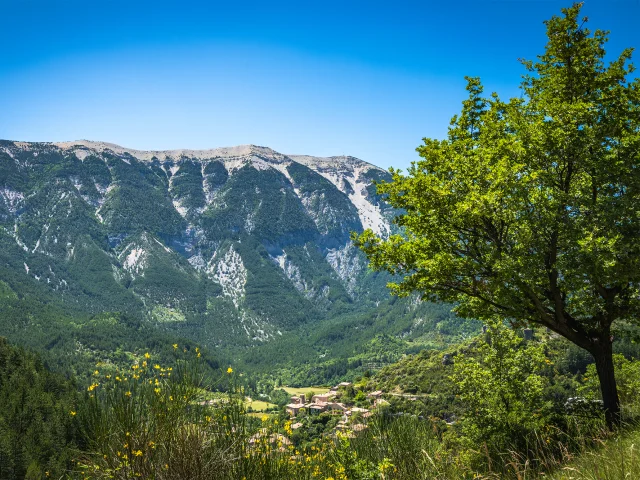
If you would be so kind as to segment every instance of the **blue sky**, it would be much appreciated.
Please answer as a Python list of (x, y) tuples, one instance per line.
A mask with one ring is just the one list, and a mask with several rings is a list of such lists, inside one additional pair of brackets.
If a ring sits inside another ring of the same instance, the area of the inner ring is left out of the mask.
[[(423, 137), (444, 138), (450, 117), (458, 112), (464, 95), (465, 75), (480, 76), (488, 91), (496, 91), (503, 97), (516, 96), (522, 70), (517, 58), (532, 58), (543, 50), (546, 39), (543, 22), (571, 3), (552, 0), (533, 0), (338, 2), (267, 2), (119, 1), (0, 0), (0, 139), (50, 141), (82, 139), (103, 140), (138, 149), (209, 148), (250, 143), (268, 146), (286, 154), (353, 155), (378, 165), (405, 168), (417, 158), (415, 150)], [(640, 0), (590, 0), (582, 11), (590, 18), (589, 28), (612, 30), (607, 51), (614, 56), (626, 47), (640, 47)]]

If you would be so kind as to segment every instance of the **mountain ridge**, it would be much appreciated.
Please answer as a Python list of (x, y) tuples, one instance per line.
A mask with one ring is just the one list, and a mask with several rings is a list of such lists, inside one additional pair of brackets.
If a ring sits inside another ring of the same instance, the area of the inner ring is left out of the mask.
[(319, 156), (300, 154), (284, 154), (269, 147), (252, 144), (244, 144), (227, 147), (218, 147), (207, 149), (190, 149), (144, 150), (125, 147), (114, 143), (81, 139), (83, 140), (52, 142), (29, 142), (13, 141), (16, 145), (38, 143), (54, 145), (66, 150), (76, 147), (84, 147), (96, 150), (110, 150), (116, 153), (127, 153), (141, 160), (151, 160), (155, 157), (161, 160), (168, 158), (178, 159), (183, 156), (191, 158), (207, 159), (219, 157), (230, 157), (245, 156), (252, 153), (258, 153), (273, 156), (274, 158), (283, 157), (294, 159), (300, 163), (324, 162), (336, 161), (341, 158), (358, 163), (362, 163), (374, 168), (384, 171), (384, 169), (364, 160), (349, 155)]
[[(21, 149), (29, 149), (34, 145), (50, 145), (65, 151), (72, 151), (81, 162), (93, 152), (111, 152), (119, 156), (129, 155), (141, 161), (179, 162), (183, 159), (196, 159), (209, 162), (222, 161), (229, 174), (250, 163), (256, 169), (271, 168), (276, 169), (291, 181), (286, 167), (292, 163), (298, 163), (315, 171), (335, 185), (339, 190), (350, 196), (350, 200), (356, 206), (363, 228), (370, 228), (380, 235), (385, 236), (390, 233), (390, 226), (380, 213), (376, 205), (368, 202), (363, 190), (371, 185), (371, 180), (382, 179), (387, 173), (383, 168), (352, 156), (340, 156), (322, 157), (307, 155), (289, 155), (280, 153), (270, 148), (251, 144), (200, 150), (185, 149), (163, 150), (141, 150), (123, 147), (114, 143), (87, 140), (43, 142), (2, 141)], [(183, 206), (176, 202), (176, 210), (184, 217), (186, 212)], [(171, 176), (178, 170), (174, 165), (171, 169)], [(5, 144), (4, 149), (7, 154), (12, 154)], [(377, 173), (367, 175), (372, 170)], [(204, 177), (204, 165), (202, 171)]]

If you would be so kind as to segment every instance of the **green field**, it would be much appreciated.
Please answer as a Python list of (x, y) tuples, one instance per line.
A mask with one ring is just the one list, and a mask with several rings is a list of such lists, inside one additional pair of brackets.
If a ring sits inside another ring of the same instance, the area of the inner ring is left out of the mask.
[(252, 408), (254, 412), (263, 412), (275, 407), (277, 407), (277, 405), (275, 404), (259, 400), (254, 400), (250, 402), (246, 400), (245, 405), (246, 408), (250, 407)]
[(307, 397), (310, 393), (317, 394), (325, 393), (330, 390), (331, 387), (327, 386), (314, 386), (310, 387), (280, 387), (284, 390), (291, 395), (296, 395), (305, 394)]

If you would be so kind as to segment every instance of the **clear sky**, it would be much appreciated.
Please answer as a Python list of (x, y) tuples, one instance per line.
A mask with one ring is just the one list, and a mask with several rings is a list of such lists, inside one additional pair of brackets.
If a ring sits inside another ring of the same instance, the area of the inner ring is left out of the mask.
[[(137, 149), (211, 148), (251, 143), (270, 147), (285, 154), (353, 155), (383, 167), (407, 167), (423, 137), (444, 138), (450, 117), (459, 111), (464, 94), (464, 75), (481, 76), (487, 90), (505, 97), (517, 96), (522, 68), (517, 58), (532, 58), (543, 51), (546, 40), (543, 22), (571, 1), (540, 0), (398, 1), (240, 1), (0, 0), (0, 139), (35, 141), (102, 140)], [(640, 0), (587, 0), (582, 12), (589, 17), (589, 28), (611, 30), (608, 52), (616, 56), (624, 47), (640, 47)]]

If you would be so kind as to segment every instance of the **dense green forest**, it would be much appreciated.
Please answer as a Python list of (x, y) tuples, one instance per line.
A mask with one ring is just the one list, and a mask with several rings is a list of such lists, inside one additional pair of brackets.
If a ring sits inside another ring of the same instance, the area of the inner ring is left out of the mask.
[(60, 375), (52, 373), (39, 357), (22, 349), (8, 344), (4, 338), (0, 338), (0, 479), (35, 479), (44, 478), (46, 472), (64, 472), (69, 468), (76, 453), (83, 445), (80, 432), (81, 428), (75, 416), (81, 398), (75, 383)]

